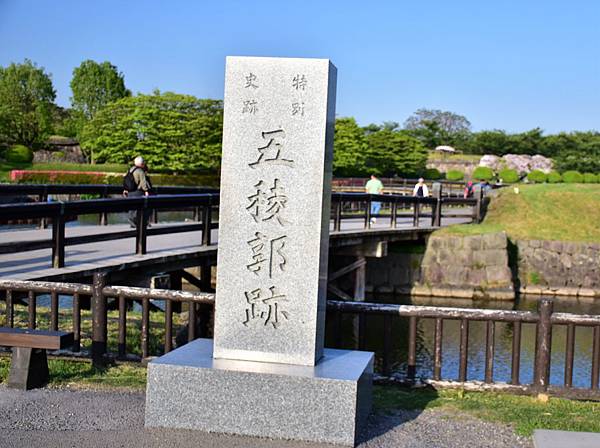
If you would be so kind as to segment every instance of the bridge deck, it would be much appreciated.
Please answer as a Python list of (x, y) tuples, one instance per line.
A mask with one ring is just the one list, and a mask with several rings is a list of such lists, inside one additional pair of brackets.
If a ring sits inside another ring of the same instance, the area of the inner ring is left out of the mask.
[[(216, 257), (217, 245), (201, 246), (201, 230), (182, 233), (149, 236), (146, 255), (135, 255), (135, 238), (129, 238), (69, 246), (65, 248), (66, 267), (57, 269), (51, 268), (51, 249), (42, 249), (16, 253), (0, 254), (0, 277), (24, 280), (42, 279), (67, 280), (89, 276), (99, 268), (114, 271), (125, 271), (133, 269), (142, 269), (146, 272), (164, 270), (166, 265), (171, 268), (176, 265), (182, 267), (198, 265), (201, 259)], [(412, 218), (398, 218), (397, 229), (391, 229), (389, 218), (379, 218), (373, 228), (365, 231), (362, 218), (344, 220), (341, 231), (331, 233), (331, 246), (354, 244), (364, 238), (375, 238), (379, 240), (406, 240), (418, 238), (419, 234), (432, 232), (429, 218), (421, 218), (418, 228), (412, 226)], [(32, 230), (13, 230), (0, 232), (0, 244), (9, 242), (50, 240), (52, 235), (51, 229), (36, 229)], [(66, 237), (119, 232), (130, 230), (128, 225), (117, 224), (108, 226), (67, 226)], [(444, 225), (467, 222), (471, 219), (470, 218), (444, 218)], [(218, 229), (211, 234), (213, 243), (218, 242)], [(170, 224), (157, 224), (156, 228), (168, 227)]]

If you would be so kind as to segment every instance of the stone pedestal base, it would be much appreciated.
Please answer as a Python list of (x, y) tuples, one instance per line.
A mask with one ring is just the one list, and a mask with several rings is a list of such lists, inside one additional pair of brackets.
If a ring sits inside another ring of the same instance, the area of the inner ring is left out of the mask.
[(11, 365), (7, 385), (10, 388), (27, 390), (44, 386), (48, 382), (49, 374), (46, 351), (45, 349), (40, 349), (17, 347), (12, 347), (12, 354)]
[(371, 410), (373, 353), (367, 352), (325, 349), (324, 356), (315, 367), (221, 359), (213, 359), (212, 340), (198, 339), (149, 363), (145, 415), (145, 426), (194, 429), (204, 431), (252, 436), (354, 445), (357, 433)]

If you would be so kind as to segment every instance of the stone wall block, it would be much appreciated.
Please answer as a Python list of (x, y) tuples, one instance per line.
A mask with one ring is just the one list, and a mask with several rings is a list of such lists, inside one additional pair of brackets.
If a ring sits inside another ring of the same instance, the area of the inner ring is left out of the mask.
[(444, 284), (450, 285), (457, 286), (465, 285), (467, 281), (468, 277), (468, 269), (462, 266), (454, 265), (447, 267), (444, 271)]
[(469, 270), (468, 275), (468, 284), (475, 287), (480, 287), (485, 286), (487, 280), (486, 271), (483, 267), (482, 269), (473, 269)]
[(580, 244), (573, 242), (563, 242), (563, 252), (565, 252), (569, 254), (573, 254), (578, 252), (580, 248)]
[(560, 262), (565, 269), (571, 269), (571, 268), (573, 265), (571, 256), (568, 255), (570, 254), (562, 253), (559, 257)]
[(434, 235), (429, 237), (427, 244), (427, 252), (428, 252), (433, 249), (434, 250), (441, 248), (443, 244), (443, 238)]
[(507, 238), (506, 233), (502, 232), (492, 233), (482, 235), (482, 249), (507, 249)]
[(486, 268), (486, 276), (488, 285), (492, 286), (511, 285), (512, 281), (511, 272), (508, 266), (492, 266)]
[(464, 247), (466, 250), (473, 251), (477, 251), (481, 250), (482, 246), (482, 241), (480, 237), (476, 235), (474, 236), (470, 236), (464, 237)]

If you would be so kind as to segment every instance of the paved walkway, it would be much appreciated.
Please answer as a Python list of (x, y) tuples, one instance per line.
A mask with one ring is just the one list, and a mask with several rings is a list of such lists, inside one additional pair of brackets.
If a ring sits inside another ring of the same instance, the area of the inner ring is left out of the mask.
[[(42, 389), (25, 392), (10, 390), (0, 385), (0, 447), (138, 447), (143, 448), (166, 447), (213, 447), (236, 448), (246, 447), (267, 448), (311, 448), (330, 446), (203, 433), (187, 430), (143, 429), (145, 394), (138, 392), (117, 392), (59, 389)], [(465, 414), (437, 409), (424, 411), (399, 411), (392, 415), (372, 417), (359, 446), (365, 448), (423, 448), (532, 447), (532, 441), (516, 436), (509, 426), (481, 421)]]

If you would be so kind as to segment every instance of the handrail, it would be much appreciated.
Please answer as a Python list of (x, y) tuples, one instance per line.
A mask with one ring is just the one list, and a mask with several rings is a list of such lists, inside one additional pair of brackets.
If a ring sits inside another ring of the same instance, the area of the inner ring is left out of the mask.
[[(358, 338), (362, 345), (361, 349), (370, 349), (364, 346), (367, 316), (383, 316), (383, 352), (379, 373), (389, 377), (391, 369), (392, 340), (399, 340), (393, 333), (393, 318), (409, 318), (407, 341), (408, 346), (406, 378), (410, 383), (416, 380), (418, 332), (417, 324), (420, 319), (434, 319), (433, 381), (455, 381), (454, 373), (442, 372), (443, 352), (448, 343), (443, 336), (444, 320), (460, 321), (458, 382), (464, 384), (470, 382), (468, 364), (476, 361), (469, 358), (469, 326), (474, 321), (484, 322), (486, 335), (484, 345), (486, 354), (484, 358), (485, 383), (490, 386), (496, 384), (494, 380), (496, 322), (506, 322), (511, 325), (512, 351), (510, 362), (511, 374), (510, 384), (501, 383), (500, 387), (510, 387), (534, 393), (549, 392), (591, 398), (600, 398), (598, 391), (600, 372), (600, 316), (565, 313), (553, 313), (553, 300), (541, 299), (536, 311), (494, 310), (327, 300), (327, 325), (332, 325), (338, 341), (333, 345), (340, 346), (342, 314), (357, 315), (364, 323), (358, 326)], [(119, 357), (126, 357), (127, 301), (136, 300), (142, 303), (141, 347), (142, 359), (154, 354), (150, 352), (151, 327), (149, 323), (150, 300), (164, 300), (165, 325), (164, 352), (173, 349), (173, 316), (175, 303), (188, 303), (188, 340), (203, 336), (195, 332), (200, 314), (201, 327), (211, 320), (208, 314), (201, 315), (202, 307), (214, 307), (216, 294), (208, 292), (196, 292), (107, 285), (107, 274), (96, 272), (92, 285), (83, 284), (0, 279), (0, 294), (6, 301), (6, 321), (9, 328), (15, 325), (15, 303), (25, 301), (27, 305), (27, 324), (31, 329), (37, 326), (37, 296), (43, 294), (51, 295), (50, 306), (51, 330), (59, 329), (59, 295), (71, 295), (73, 299), (73, 318), (72, 323), (76, 343), (74, 351), (79, 351), (81, 340), (81, 297), (90, 297), (92, 313), (91, 357), (95, 363), (108, 353), (107, 337), (107, 298), (117, 298), (119, 311), (118, 336)], [(581, 389), (573, 388), (573, 375), (576, 327), (591, 327), (593, 331), (592, 355), (589, 387)], [(551, 366), (557, 357), (551, 356), (553, 333), (557, 325), (567, 327), (564, 386), (558, 389), (549, 384)], [(533, 382), (522, 385), (520, 374), (523, 324), (534, 324), (536, 328)]]
[[(52, 266), (57, 269), (65, 266), (65, 246), (126, 238), (136, 237), (136, 254), (146, 254), (147, 236), (154, 235), (202, 230), (201, 244), (207, 246), (211, 244), (211, 231), (218, 226), (212, 222), (213, 207), (219, 205), (220, 197), (218, 191), (213, 193), (156, 195), (139, 197), (127, 197), (71, 201), (44, 202), (0, 205), (0, 221), (6, 221), (22, 219), (41, 219), (43, 224), (49, 218), (52, 222), (52, 240), (11, 242), (0, 244), (0, 253), (11, 253), (19, 251), (52, 248)], [(480, 220), (481, 199), (442, 198), (440, 188), (435, 191), (436, 197), (416, 197), (393, 194), (335, 193), (331, 195), (334, 232), (340, 232), (342, 220), (361, 216), (342, 214), (344, 204), (351, 203), (364, 204), (364, 229), (370, 229), (372, 225), (371, 204), (377, 202), (389, 204), (391, 209), (390, 220), (390, 228), (396, 229), (399, 216), (407, 216), (399, 213), (400, 206), (411, 207), (412, 224), (415, 228), (420, 226), (421, 217), (431, 217), (431, 227), (441, 227), (443, 214), (442, 205), (447, 204), (473, 206), (472, 220)], [(100, 223), (107, 224), (107, 213), (129, 212), (133, 210), (137, 211), (136, 231), (115, 232), (65, 238), (65, 224), (68, 219), (81, 215), (92, 214), (100, 214)], [(156, 223), (158, 210), (187, 209), (194, 209), (194, 220), (202, 223), (176, 225), (165, 228), (147, 229), (146, 223), (150, 213), (154, 213)], [(421, 206), (431, 207), (431, 214), (421, 214)]]
[[(106, 212), (123, 212), (140, 208), (159, 209), (171, 208), (175, 206), (180, 208), (208, 205), (219, 205), (219, 193), (199, 193), (197, 194), (178, 194), (160, 195), (143, 197), (95, 199), (63, 202), (59, 201), (44, 203), (0, 204), (0, 218), (35, 218), (52, 217), (56, 215), (69, 215), (92, 214)], [(406, 204), (422, 204), (435, 205), (439, 199), (431, 197), (419, 197), (390, 194), (343, 193), (331, 193), (332, 202), (363, 202), (367, 201), (376, 202)], [(476, 199), (442, 198), (442, 203), (458, 205), (467, 205), (471, 206), (476, 204)]]

